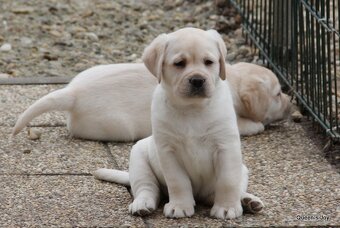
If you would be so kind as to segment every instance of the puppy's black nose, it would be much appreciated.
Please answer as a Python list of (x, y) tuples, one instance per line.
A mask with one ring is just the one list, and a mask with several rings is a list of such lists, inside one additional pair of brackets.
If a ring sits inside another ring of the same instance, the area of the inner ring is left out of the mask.
[(189, 79), (189, 83), (194, 87), (197, 88), (201, 88), (205, 82), (205, 79), (200, 76), (193, 76), (193, 77)]

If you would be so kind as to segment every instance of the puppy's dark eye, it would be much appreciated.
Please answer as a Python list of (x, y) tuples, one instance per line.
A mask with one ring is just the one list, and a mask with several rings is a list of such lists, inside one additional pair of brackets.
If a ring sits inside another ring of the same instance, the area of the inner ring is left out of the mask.
[(276, 95), (279, 97), (281, 96), (281, 91)]
[(174, 62), (174, 66), (178, 67), (179, 68), (184, 68), (186, 65), (186, 61), (185, 60), (182, 60)]
[(212, 60), (206, 59), (208, 60), (204, 60), (204, 64), (207, 66), (209, 66), (213, 64), (214, 62)]

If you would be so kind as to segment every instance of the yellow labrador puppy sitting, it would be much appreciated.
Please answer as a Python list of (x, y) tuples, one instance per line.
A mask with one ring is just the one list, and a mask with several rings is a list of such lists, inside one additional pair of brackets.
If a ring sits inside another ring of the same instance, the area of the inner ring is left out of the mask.
[(242, 205), (253, 212), (258, 212), (264, 207), (260, 199), (246, 192), (248, 179), (248, 170), (242, 162), (240, 139), (237, 124), (237, 120), (228, 83), (224, 82), (226, 75), (224, 60), (226, 53), (226, 48), (219, 34), (214, 30), (205, 31), (192, 28), (185, 28), (169, 34), (163, 34), (157, 37), (144, 51), (143, 60), (150, 72), (158, 78), (159, 82), (154, 92), (151, 106), (152, 136), (139, 141), (133, 146), (130, 157), (129, 174), (118, 170), (100, 169), (93, 174), (99, 179), (110, 181), (127, 185), (131, 184), (134, 200), (129, 208), (131, 214), (145, 215), (156, 209), (162, 192), (168, 194), (170, 200), (164, 207), (164, 216), (172, 218), (189, 217), (194, 214), (195, 201), (199, 201), (213, 206), (211, 210), (211, 216), (222, 219), (231, 219), (241, 216), (243, 211)]

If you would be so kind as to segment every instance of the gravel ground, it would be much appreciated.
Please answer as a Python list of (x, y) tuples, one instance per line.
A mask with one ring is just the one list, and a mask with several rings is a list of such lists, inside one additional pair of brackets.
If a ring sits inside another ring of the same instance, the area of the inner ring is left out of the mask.
[(230, 10), (224, 13), (227, 17), (218, 15), (214, 1), (187, 1), (181, 0), (171, 1), (149, 0), (118, 0), (114, 1), (108, 0), (33, 0), (29, 1), (23, 0), (2, 0), (0, 6), (0, 77), (53, 76), (72, 76), (94, 65), (125, 62), (139, 62), (143, 48), (159, 34), (170, 32), (186, 26), (192, 26), (204, 29), (217, 28), (225, 33), (223, 36), (229, 52), (227, 59), (231, 61), (251, 61), (253, 57), (248, 46), (244, 45), (245, 41), (241, 36), (241, 30), (236, 30), (240, 22), (239, 18), (234, 16), (234, 12)]

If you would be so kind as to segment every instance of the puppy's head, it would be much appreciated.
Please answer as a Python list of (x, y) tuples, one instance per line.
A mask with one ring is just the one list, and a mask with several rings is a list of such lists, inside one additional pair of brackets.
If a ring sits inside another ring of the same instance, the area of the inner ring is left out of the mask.
[[(256, 77), (252, 77), (248, 82), (247, 80), (248, 86), (247, 87), (248, 89), (242, 92), (241, 99), (246, 109), (249, 114), (249, 118), (253, 119), (255, 121), (259, 121), (265, 124), (267, 124), (278, 121), (288, 118), (289, 114), (291, 113), (292, 107), (289, 96), (285, 94), (281, 91), (281, 86), (277, 78), (274, 73), (267, 69), (261, 67), (260, 71), (252, 73), (258, 73)], [(254, 69), (255, 71), (258, 69)]]
[(207, 98), (211, 97), (215, 89), (216, 84), (220, 79), (224, 80), (226, 75), (225, 68), (226, 47), (220, 35), (214, 30), (205, 31), (193, 28), (184, 28), (172, 33), (159, 35), (145, 50), (142, 57), (146, 66), (153, 75), (157, 77), (159, 81), (168, 94), (179, 99)]
[(290, 101), (290, 97), (286, 94), (282, 92), (280, 86), (279, 89), (273, 90), (271, 94), (272, 99), (270, 100), (269, 107), (264, 120), (264, 124), (268, 124), (274, 122), (275, 122), (286, 119), (289, 117), (292, 111), (292, 104)]

